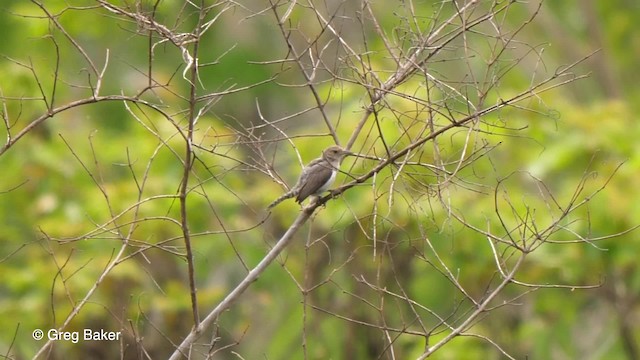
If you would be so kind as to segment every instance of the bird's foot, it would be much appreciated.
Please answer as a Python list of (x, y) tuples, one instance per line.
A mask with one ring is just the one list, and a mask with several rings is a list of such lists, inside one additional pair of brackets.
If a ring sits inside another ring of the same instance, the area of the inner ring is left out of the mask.
[(335, 190), (329, 190), (329, 192), (331, 196), (331, 198), (335, 199), (336, 198), (340, 196), (341, 194), (341, 192), (337, 190), (333, 189)]

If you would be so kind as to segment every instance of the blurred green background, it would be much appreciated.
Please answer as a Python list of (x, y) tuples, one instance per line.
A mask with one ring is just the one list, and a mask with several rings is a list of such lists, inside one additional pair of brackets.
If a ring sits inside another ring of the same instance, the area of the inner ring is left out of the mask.
[[(590, 54), (573, 72), (590, 76), (528, 100), (523, 106), (534, 111), (505, 110), (488, 115), (484, 122), (507, 122), (512, 130), (473, 135), (495, 148), (461, 173), (478, 186), (449, 188), (453, 208), (463, 209), (466, 220), (485, 230), (488, 223), (497, 229), (493, 191), (500, 179), (516, 172), (500, 185), (514, 204), (535, 206), (542, 226), (558, 213), (541, 202), (537, 180), (542, 180), (560, 203), (567, 204), (585, 178), (583, 197), (607, 185), (572, 217), (555, 241), (601, 237), (622, 232), (621, 236), (592, 243), (546, 244), (531, 254), (516, 278), (534, 284), (601, 285), (589, 290), (562, 288), (536, 289), (508, 286), (495, 305), (526, 293), (511, 305), (495, 308), (476, 323), (471, 332), (489, 338), (517, 359), (640, 359), (640, 281), (638, 232), (625, 232), (640, 223), (640, 97), (638, 64), (640, 59), (640, 1), (568, 0), (516, 4), (497, 23), (514, 30), (537, 11), (534, 20), (520, 31), (516, 39), (541, 53), (542, 62), (524, 55), (501, 81), (500, 97), (527, 89), (537, 73), (551, 73)], [(82, 106), (48, 119), (0, 156), (0, 354), (16, 359), (31, 358), (43, 343), (31, 339), (33, 329), (59, 327), (71, 309), (86, 293), (123, 243), (115, 227), (133, 234), (128, 254), (146, 248), (117, 265), (68, 328), (69, 332), (86, 328), (124, 332), (127, 346), (106, 342), (56, 343), (50, 358), (120, 358), (166, 358), (193, 326), (185, 260), (153, 243), (182, 249), (177, 193), (181, 178), (184, 146), (171, 124), (157, 114), (134, 108), (136, 120), (120, 100)], [(388, 169), (380, 173), (377, 193), (368, 185), (353, 188), (318, 213), (281, 260), (284, 266), (274, 264), (218, 322), (215, 334), (205, 334), (203, 342), (219, 337), (217, 358), (274, 359), (357, 359), (389, 358), (381, 331), (345, 319), (398, 328), (416, 328), (416, 312), (429, 330), (439, 322), (425, 309), (411, 310), (402, 300), (385, 295), (362, 280), (396, 292), (403, 290), (412, 299), (455, 324), (473, 307), (443, 275), (424, 239), (428, 239), (468, 293), (479, 300), (496, 280), (496, 266), (485, 238), (450, 219), (429, 191), (415, 192), (412, 180), (399, 182), (398, 195), (390, 210), (384, 196), (377, 204), (384, 219), (370, 217), (377, 194), (384, 194), (393, 173)], [(315, 104), (307, 88), (286, 86), (304, 82), (293, 64), (261, 64), (287, 56), (287, 48), (271, 14), (267, 2), (240, 2), (222, 14), (201, 42), (201, 63), (216, 63), (201, 70), (202, 93), (258, 83), (280, 73), (276, 80), (222, 97), (198, 123), (195, 139), (204, 149), (198, 151), (189, 205), (201, 314), (211, 309), (247, 273), (239, 257), (249, 266), (255, 265), (300, 210), (291, 200), (280, 205), (263, 224), (264, 207), (285, 189), (262, 172), (232, 160), (237, 157), (250, 164), (261, 159), (252, 147), (242, 146), (251, 126), (264, 125), (260, 116), (272, 120), (297, 113)], [(55, 107), (90, 95), (89, 64), (60, 30), (54, 29), (40, 8), (28, 0), (4, 0), (0, 5), (0, 81), (5, 119), (14, 134), (46, 111), (40, 88), (50, 100), (56, 71)], [(136, 95), (147, 83), (149, 39), (136, 23), (92, 7), (96, 2), (47, 0), (44, 4), (101, 70), (109, 58), (102, 94)], [(144, 99), (162, 104), (184, 125), (185, 98), (189, 84), (182, 79), (183, 63), (181, 53), (165, 42), (154, 47), (154, 76), (169, 88), (144, 93)], [(328, 101), (325, 109), (344, 143), (349, 137), (368, 96), (357, 84), (319, 80), (317, 88)], [(317, 109), (293, 116), (279, 125), (293, 140), (306, 163), (332, 142)], [(438, 359), (503, 359), (497, 347), (475, 336), (455, 338), (433, 356)], [(300, 169), (293, 150), (284, 142), (263, 147), (283, 180), (292, 185)], [(183, 32), (192, 28), (198, 16), (180, 1), (163, 1), (158, 7), (157, 18)], [(374, 3), (379, 22), (388, 35), (405, 24), (401, 2)], [(418, 357), (426, 346), (424, 337), (394, 334), (395, 357), (401, 359)], [(296, 8), (290, 18), (300, 37), (311, 36), (318, 30), (309, 12)], [(462, 77), (467, 70), (454, 60), (435, 65), (439, 73)], [(440, 2), (424, 1), (413, 3), (425, 25)], [(321, 6), (346, 14), (357, 13), (360, 3), (326, 2)], [(283, 135), (269, 127), (255, 127), (255, 141), (279, 139)], [(367, 172), (372, 163), (348, 158), (343, 168), (357, 174)], [(343, 21), (341, 30), (347, 40), (358, 39), (358, 21)], [(390, 116), (382, 123), (392, 139), (398, 130)], [(366, 29), (373, 49), (383, 48), (372, 29)], [(451, 155), (454, 159), (460, 134), (451, 136)], [(447, 333), (436, 331), (428, 341), (432, 344)], [(144, 203), (135, 215), (130, 207), (143, 199)], [(382, 68), (389, 59), (372, 57)], [(150, 9), (153, 3), (142, 1), (141, 8)], [(373, 226), (378, 236), (374, 255)], [(0, 139), (9, 136), (3, 126)]]

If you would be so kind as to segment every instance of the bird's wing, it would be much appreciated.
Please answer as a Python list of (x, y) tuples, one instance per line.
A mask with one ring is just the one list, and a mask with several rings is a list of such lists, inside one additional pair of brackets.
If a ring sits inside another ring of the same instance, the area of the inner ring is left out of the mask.
[(309, 195), (316, 194), (327, 182), (331, 178), (333, 171), (331, 165), (325, 162), (320, 162), (322, 163), (315, 164), (308, 169), (308, 174), (306, 181), (302, 184), (300, 189), (297, 195), (296, 202), (300, 203), (306, 199)]

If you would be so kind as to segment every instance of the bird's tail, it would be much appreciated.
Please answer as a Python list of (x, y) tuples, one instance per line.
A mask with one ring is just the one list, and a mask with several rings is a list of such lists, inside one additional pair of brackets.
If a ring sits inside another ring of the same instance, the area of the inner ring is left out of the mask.
[(297, 195), (296, 194), (295, 191), (290, 191), (286, 193), (279, 197), (270, 204), (267, 208), (269, 210), (276, 206), (277, 205), (281, 202), (285, 200), (293, 197)]

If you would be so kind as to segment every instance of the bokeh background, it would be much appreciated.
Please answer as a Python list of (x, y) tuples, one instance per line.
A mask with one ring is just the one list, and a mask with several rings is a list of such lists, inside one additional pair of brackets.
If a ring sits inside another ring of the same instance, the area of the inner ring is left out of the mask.
[[(528, 88), (535, 72), (548, 74), (582, 59), (573, 73), (588, 76), (536, 97), (524, 105), (531, 111), (506, 111), (487, 116), (493, 121), (508, 119), (512, 132), (484, 134), (493, 149), (466, 170), (476, 183), (495, 188), (497, 179), (519, 172), (503, 183), (512, 200), (534, 203), (538, 189), (532, 179), (542, 180), (559, 201), (566, 203), (584, 182), (583, 197), (601, 189), (578, 211), (559, 240), (620, 235), (607, 240), (545, 245), (531, 254), (517, 278), (535, 284), (598, 285), (592, 289), (508, 287), (500, 297), (512, 305), (498, 307), (477, 321), (472, 332), (491, 339), (517, 359), (639, 359), (640, 351), (640, 305), (639, 232), (629, 230), (640, 223), (640, 72), (640, 1), (570, 0), (520, 3), (498, 22), (514, 30), (535, 13), (534, 20), (521, 29), (517, 39), (537, 50), (541, 57), (523, 57), (501, 81), (502, 95)], [(130, 254), (147, 245), (167, 241), (181, 252), (180, 228), (171, 220), (180, 218), (176, 198), (157, 198), (141, 207), (140, 221), (130, 228), (130, 206), (141, 198), (176, 193), (182, 176), (180, 143), (171, 124), (157, 117), (137, 121), (119, 100), (78, 107), (48, 119), (0, 156), (0, 354), (17, 359), (31, 358), (43, 343), (31, 339), (33, 329), (58, 327), (91, 286), (122, 243), (109, 220), (117, 215), (117, 224), (134, 232)], [(373, 195), (367, 187), (355, 187), (320, 211), (278, 265), (274, 264), (217, 324), (220, 351), (215, 358), (275, 359), (354, 359), (385, 358), (381, 333), (344, 318), (377, 323), (381, 311), (363, 300), (381, 295), (358, 279), (373, 279), (393, 290), (399, 277), (412, 298), (439, 314), (453, 314), (453, 323), (469, 306), (421, 250), (421, 238), (429, 238), (469, 293), (480, 298), (497, 274), (492, 254), (480, 235), (455, 223), (424, 194), (420, 208), (399, 200), (378, 231), (391, 246), (385, 259), (373, 256), (372, 242), (362, 228), (371, 229)], [(204, 150), (218, 144), (217, 154), (252, 160), (251, 152), (233, 143), (239, 130), (299, 112), (315, 104), (309, 90), (284, 85), (302, 82), (300, 74), (278, 64), (262, 63), (285, 57), (287, 49), (270, 13), (267, 2), (241, 2), (224, 12), (201, 44), (202, 60), (213, 63), (200, 72), (203, 87), (210, 91), (258, 83), (282, 72), (279, 79), (219, 98), (208, 115), (200, 120), (196, 137), (203, 148), (194, 171), (202, 182), (188, 202), (194, 245), (199, 301), (203, 313), (212, 308), (246, 273), (237, 254), (249, 265), (255, 265), (300, 210), (292, 201), (282, 203), (264, 224), (264, 206), (285, 190), (271, 178)], [(50, 358), (132, 358), (165, 358), (191, 328), (192, 320), (185, 259), (165, 250), (150, 248), (117, 264), (67, 330), (90, 328), (124, 332), (129, 347), (107, 342), (56, 343)], [(86, 60), (59, 30), (55, 30), (35, 1), (5, 0), (0, 5), (0, 87), (6, 122), (16, 131), (47, 111), (39, 90), (50, 96), (56, 85), (55, 104), (66, 103), (90, 94)], [(46, 0), (43, 4), (100, 67), (110, 53), (102, 93), (133, 95), (146, 85), (149, 39), (137, 32), (139, 25), (93, 7), (95, 2)], [(367, 93), (356, 85), (337, 81), (319, 82), (318, 88), (328, 100), (325, 110), (337, 123), (338, 137), (347, 141)], [(296, 115), (281, 124), (307, 162), (332, 142), (316, 109)], [(183, 95), (189, 84), (182, 80), (182, 54), (169, 44), (159, 44), (154, 53), (155, 76)], [(459, 337), (433, 355), (438, 359), (500, 359), (504, 355), (493, 345), (476, 337)], [(454, 191), (455, 206), (466, 209), (469, 221), (483, 226), (495, 214), (493, 191)], [(292, 185), (300, 168), (294, 152), (284, 143), (266, 148), (284, 181)], [(196, 20), (179, 1), (163, 1), (156, 16), (176, 26), (188, 28)], [(400, 7), (407, 2), (374, 2), (382, 26), (390, 33), (405, 22)], [(395, 343), (397, 358), (415, 358), (424, 350), (425, 338), (402, 336)], [(303, 10), (291, 12), (293, 23), (305, 33), (314, 33), (314, 20)], [(391, 303), (400, 310), (384, 316), (390, 325), (413, 327), (403, 306)], [(167, 101), (168, 108), (184, 106), (184, 99), (163, 89), (146, 96)], [(362, 6), (357, 2), (324, 1), (320, 6), (352, 13)], [(416, 0), (413, 5), (427, 19), (441, 2)], [(340, 21), (345, 38), (357, 38), (358, 21)], [(438, 64), (441, 73), (459, 74), (467, 71), (454, 61)], [(259, 140), (271, 141), (282, 135), (268, 127), (256, 127)], [(345, 167), (356, 173), (371, 167), (365, 161), (348, 160)], [(304, 295), (300, 286), (321, 284)]]

